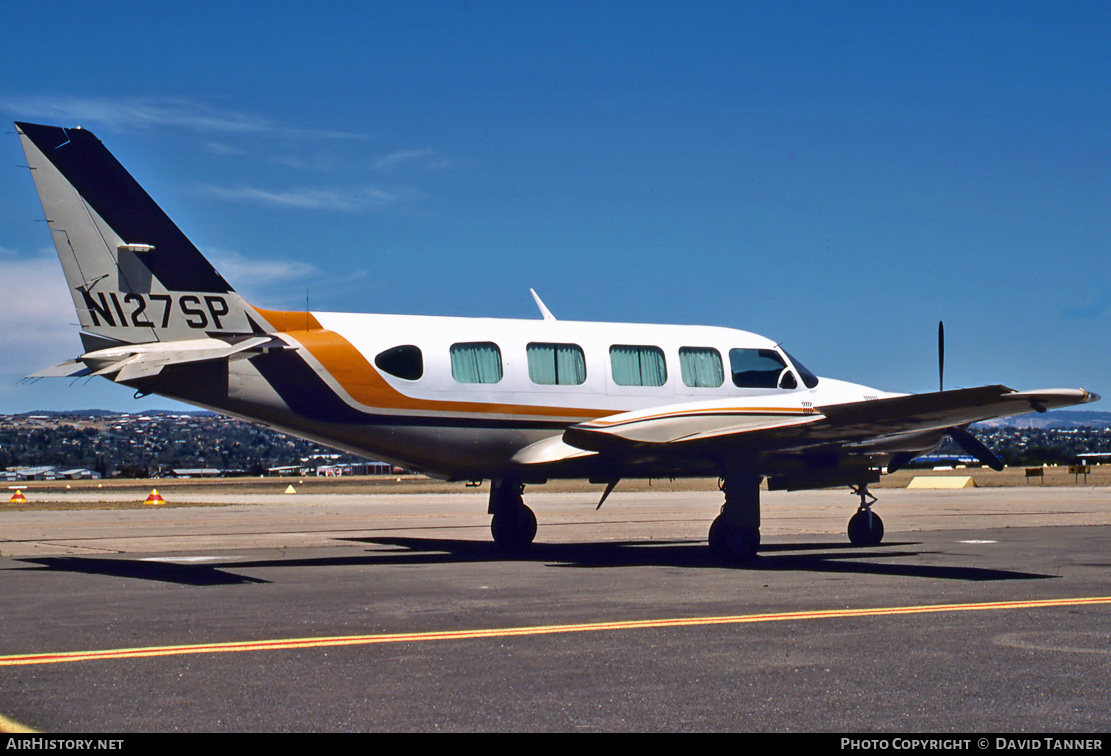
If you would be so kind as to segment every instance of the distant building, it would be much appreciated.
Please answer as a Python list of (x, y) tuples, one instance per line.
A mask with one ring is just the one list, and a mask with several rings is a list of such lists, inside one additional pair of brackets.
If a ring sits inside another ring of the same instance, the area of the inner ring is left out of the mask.
[(9, 481), (35, 481), (97, 479), (101, 479), (101, 474), (95, 471), (84, 468), (59, 468), (55, 466), (48, 466), (26, 467), (20, 466), (0, 473), (0, 480)]
[(936, 454), (934, 455), (923, 455), (915, 458), (912, 462), (916, 465), (920, 465), (936, 467), (941, 466), (976, 465), (982, 464), (976, 458), (968, 455), (948, 454)]
[(1081, 464), (1089, 465), (1090, 464), (1102, 464), (1111, 463), (1111, 452), (1093, 453), (1082, 453), (1084, 452), (1078, 454)]
[(331, 477), (355, 475), (388, 475), (394, 473), (394, 468), (388, 463), (376, 461), (368, 461), (364, 462), (331, 465), (324, 465), (316, 467), (316, 476)]
[(308, 474), (309, 469), (300, 465), (287, 465), (285, 466), (280, 466), (267, 468), (267, 475), (272, 476), (304, 476)]
[(183, 477), (187, 478), (198, 477), (219, 477), (227, 472), (216, 468), (175, 468), (169, 472), (174, 477)]

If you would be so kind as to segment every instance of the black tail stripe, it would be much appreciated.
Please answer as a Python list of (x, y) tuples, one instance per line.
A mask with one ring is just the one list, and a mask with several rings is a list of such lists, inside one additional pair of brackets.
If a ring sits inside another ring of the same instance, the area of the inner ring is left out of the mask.
[(116, 231), (125, 243), (151, 244), (155, 250), (142, 254), (142, 260), (168, 291), (226, 293), (231, 290), (228, 284), (181, 231), (127, 171), (91, 132), (81, 129), (70, 129), (17, 122), (17, 126), (47, 157), (93, 209)]

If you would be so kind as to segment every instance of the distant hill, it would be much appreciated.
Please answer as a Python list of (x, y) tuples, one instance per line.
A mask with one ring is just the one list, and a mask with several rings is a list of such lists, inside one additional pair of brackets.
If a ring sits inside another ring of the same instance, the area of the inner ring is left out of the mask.
[(1111, 428), (1111, 412), (1072, 410), (1056, 410), (1043, 413), (1035, 412), (1017, 416), (987, 421), (979, 424), (986, 427), (1047, 428), (1089, 427), (1100, 428)]
[(97, 409), (83, 409), (79, 410), (39, 410), (24, 412), (12, 415), (12, 417), (89, 417), (87, 418), (131, 415), (160, 416), (192, 416), (197, 417), (213, 415), (217, 413), (205, 410), (147, 410), (131, 412), (126, 412)]

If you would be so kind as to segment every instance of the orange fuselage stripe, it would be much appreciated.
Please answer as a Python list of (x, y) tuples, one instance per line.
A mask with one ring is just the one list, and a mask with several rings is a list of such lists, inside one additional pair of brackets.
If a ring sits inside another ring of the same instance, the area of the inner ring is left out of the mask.
[(355, 402), (370, 408), (469, 414), (525, 416), (551, 418), (566, 421), (570, 423), (614, 414), (614, 410), (605, 410), (478, 402), (470, 402), (418, 399), (406, 396), (388, 384), (380, 374), (350, 342), (338, 333), (323, 328), (314, 316), (308, 313), (256, 310), (276, 331), (286, 334), (305, 348)]

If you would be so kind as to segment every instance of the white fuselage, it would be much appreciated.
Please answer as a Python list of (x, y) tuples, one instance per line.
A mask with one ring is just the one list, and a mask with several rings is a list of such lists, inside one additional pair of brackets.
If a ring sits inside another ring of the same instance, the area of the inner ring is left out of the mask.
[[(613, 413), (681, 402), (737, 397), (759, 398), (773, 407), (810, 401), (816, 404), (832, 404), (892, 395), (869, 387), (823, 378), (814, 389), (806, 387), (789, 357), (771, 340), (754, 333), (721, 327), (703, 326), (482, 318), (476, 318), (313, 312), (320, 325), (346, 338), (372, 365), (375, 356), (392, 347), (411, 344), (421, 348), (425, 368), (421, 379), (405, 380), (381, 371), (383, 378), (398, 391), (415, 400), (508, 404), (519, 408), (514, 414), (528, 414), (528, 407), (542, 406), (592, 410)], [(771, 350), (782, 356), (786, 365), (796, 374), (796, 389), (735, 386), (729, 374), (729, 354), (732, 349)], [(582, 384), (544, 385), (531, 379), (526, 351), (529, 344), (567, 344), (581, 347), (587, 370)], [(661, 349), (667, 374), (661, 385), (621, 385), (616, 381), (610, 351), (616, 345), (649, 346)], [(481, 342), (498, 345), (504, 376), (494, 383), (462, 383), (451, 374), (450, 350), (452, 345)], [(724, 375), (718, 386), (691, 386), (684, 380), (679, 351), (685, 348), (709, 348), (721, 355)], [(579, 419), (596, 416), (593, 412)]]

